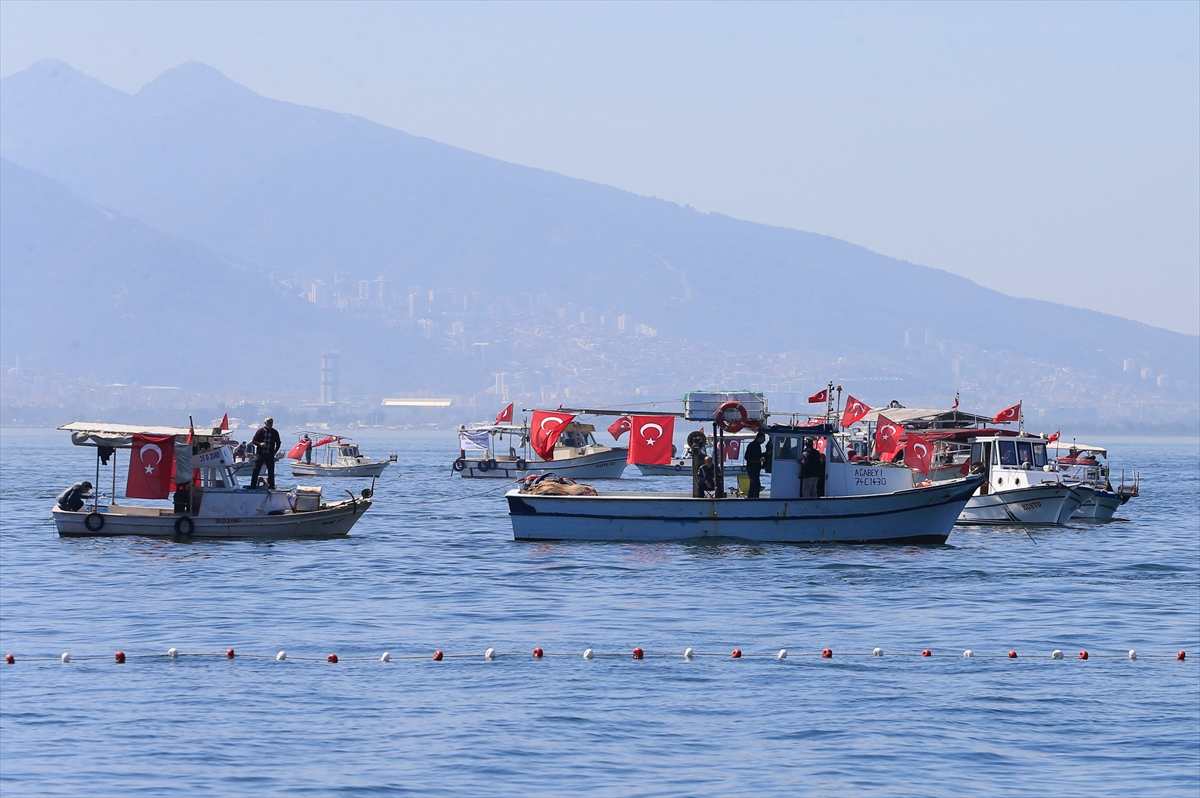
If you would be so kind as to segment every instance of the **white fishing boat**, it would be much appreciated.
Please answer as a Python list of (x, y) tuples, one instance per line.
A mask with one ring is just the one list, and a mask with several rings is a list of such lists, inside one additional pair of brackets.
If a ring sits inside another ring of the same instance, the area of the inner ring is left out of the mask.
[(1107, 457), (1107, 450), (1103, 447), (1072, 442), (1057, 441), (1047, 445), (1065, 479), (1077, 481), (1088, 490), (1088, 495), (1073, 514), (1073, 518), (1104, 522), (1112, 519), (1117, 509), (1140, 493), (1140, 478), (1135, 473), (1132, 485), (1126, 487), (1123, 472), (1120, 487), (1114, 488), (1112, 484), (1110, 466), (1104, 461)]
[(312, 443), (310, 449), (322, 448), (322, 456), (318, 462), (311, 462), (302, 451), (303, 442), (292, 448), (288, 456), (293, 459), (291, 468), (294, 477), (379, 477), (388, 466), (397, 461), (397, 454), (392, 454), (386, 459), (374, 460), (362, 454), (357, 444), (343, 436), (329, 436)]
[(577, 480), (616, 479), (621, 477), (627, 463), (628, 448), (598, 444), (594, 436), (594, 425), (572, 421), (566, 424), (554, 445), (551, 459), (543, 460), (531, 449), (529, 424), (502, 423), (459, 428), (459, 455), (453, 463), (453, 470), (465, 478), (521, 479), (529, 475), (557, 474)]
[[(506, 493), (515, 540), (525, 541), (581, 540), (600, 541), (661, 541), (728, 538), (781, 543), (944, 543), (963, 508), (984, 479), (981, 475), (915, 486), (909, 468), (887, 464), (861, 465), (847, 461), (829, 425), (801, 427), (787, 425), (766, 427), (773, 451), (771, 491), (756, 500), (727, 496), (723, 486), (710, 498), (694, 488), (693, 494), (652, 492), (604, 492), (597, 495), (559, 495), (538, 493), (522, 488)], [(822, 440), (826, 456), (825, 496), (801, 498), (799, 456), (806, 438)]]
[[(231, 447), (225, 445), (212, 446), (215, 435), (189, 434), (189, 429), (75, 422), (59, 428), (72, 432), (73, 444), (97, 448), (96, 497), (75, 511), (56, 506), (51, 510), (60, 537), (88, 537), (133, 535), (186, 540), (205, 538), (328, 538), (346, 535), (372, 504), (370, 489), (337, 501), (324, 501), (320, 487), (298, 487), (292, 490), (242, 488), (237, 481)], [(116, 503), (117, 452), (121, 450), (131, 450), (130, 469), (140, 478), (145, 472), (180, 476), (172, 508)], [(100, 466), (112, 459), (112, 490), (106, 502), (100, 494)]]
[(975, 436), (971, 438), (970, 472), (983, 475), (987, 478), (962, 511), (960, 522), (977, 524), (1016, 524), (1029, 525), (1065, 523), (1086, 499), (1090, 491), (1077, 483), (1069, 483), (1049, 461), (1045, 439), (1019, 433)]

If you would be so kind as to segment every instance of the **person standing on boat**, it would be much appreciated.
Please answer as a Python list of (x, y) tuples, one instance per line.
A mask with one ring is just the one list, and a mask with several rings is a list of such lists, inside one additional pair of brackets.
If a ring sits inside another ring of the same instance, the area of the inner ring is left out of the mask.
[(755, 499), (759, 498), (762, 489), (760, 477), (764, 457), (762, 444), (766, 437), (764, 433), (760, 431), (755, 436), (753, 440), (747, 445), (744, 458), (749, 479), (749, 485), (748, 498)]
[(804, 443), (804, 447), (800, 462), (801, 497), (806, 498), (817, 498), (820, 493), (820, 483), (823, 476), (823, 461), (819, 452), (815, 449), (813, 439), (808, 437)]
[(304, 455), (305, 462), (311, 464), (312, 460), (312, 451), (313, 445), (310, 437), (305, 433), (302, 440), (306, 445)]
[(85, 504), (85, 499), (91, 496), (90, 492), (93, 486), (89, 481), (84, 481), (76, 483), (61, 493), (56, 500), (58, 508), (68, 511), (76, 512), (83, 508)]
[(280, 448), (282, 443), (279, 433), (273, 427), (273, 418), (268, 417), (264, 421), (264, 426), (257, 430), (252, 440), (256, 453), (251, 482), (251, 487), (257, 487), (259, 475), (264, 465), (266, 466), (268, 485), (269, 489), (275, 489), (274, 468), (276, 454)]

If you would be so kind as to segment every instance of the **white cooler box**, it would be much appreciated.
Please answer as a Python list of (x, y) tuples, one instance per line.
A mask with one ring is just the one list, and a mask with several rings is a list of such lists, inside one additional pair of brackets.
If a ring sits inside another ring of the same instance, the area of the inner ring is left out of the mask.
[(320, 509), (322, 489), (321, 487), (315, 487), (297, 486), (295, 490), (296, 495), (295, 506), (294, 508), (296, 512), (310, 512)]

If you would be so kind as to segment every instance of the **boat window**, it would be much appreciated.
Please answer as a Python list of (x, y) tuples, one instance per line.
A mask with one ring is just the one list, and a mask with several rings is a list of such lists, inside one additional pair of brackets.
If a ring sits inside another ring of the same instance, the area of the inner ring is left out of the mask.
[(1032, 448), (1031, 442), (1025, 441), (1017, 441), (1018, 461), (1021, 466), (1032, 465), (1033, 461)]
[(970, 460), (971, 464), (983, 462), (983, 444), (979, 442), (971, 443), (971, 449)]
[(841, 447), (835, 439), (828, 439), (833, 441), (833, 445), (828, 447), (827, 455), (830, 462), (840, 463), (845, 462)]
[(773, 459), (778, 460), (798, 460), (800, 451), (800, 438), (791, 436), (778, 436), (774, 438)]
[(1047, 464), (1047, 458), (1046, 445), (1042, 443), (1035, 443), (1033, 446), (1033, 465), (1037, 468), (1041, 468)]
[(567, 447), (582, 447), (586, 445), (586, 434), (573, 431), (567, 431), (562, 433), (559, 439), (560, 445)]
[(1015, 441), (998, 441), (999, 461), (999, 465), (1014, 466), (1018, 465), (1016, 446)]

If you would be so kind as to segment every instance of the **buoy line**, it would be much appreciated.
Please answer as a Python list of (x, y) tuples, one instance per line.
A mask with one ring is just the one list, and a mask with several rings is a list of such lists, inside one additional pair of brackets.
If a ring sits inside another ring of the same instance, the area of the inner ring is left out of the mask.
[[(324, 656), (292, 656), (283, 651), (273, 654), (238, 654), (232, 647), (223, 652), (181, 652), (174, 647), (163, 653), (129, 654), (118, 649), (113, 656), (97, 655), (75, 656), (66, 651), (59, 657), (21, 657), (19, 661), (25, 663), (102, 661), (113, 660), (120, 665), (130, 660), (193, 659), (243, 659), (334, 663), (345, 662), (381, 662), (431, 660), (435, 661), (481, 659), (492, 661), (501, 658), (511, 659), (515, 658), (539, 660), (546, 658), (621, 659), (682, 659), (689, 662), (696, 658), (787, 660), (791, 658), (835, 659), (834, 650), (827, 647), (820, 651), (790, 652), (785, 648), (774, 652), (745, 653), (738, 647), (730, 653), (701, 652), (689, 647), (682, 652), (648, 652), (637, 646), (630, 652), (598, 652), (588, 647), (581, 653), (546, 652), (537, 646), (528, 654), (501, 652), (489, 647), (482, 654), (456, 653), (447, 654), (440, 650), (427, 654), (407, 654), (393, 655), (386, 651), (377, 657), (340, 657), (335, 652)], [(1015, 649), (1005, 653), (983, 654), (967, 649), (962, 654), (952, 653), (934, 654), (929, 648), (918, 652), (887, 653), (886, 657), (927, 659), (936, 658), (1064, 660), (1066, 656), (1062, 650), (1055, 649), (1048, 655), (1018, 655)], [(1187, 659), (1186, 651), (1181, 650), (1174, 654), (1143, 654), (1131, 649), (1126, 653), (1094, 654), (1084, 649), (1076, 655), (1079, 662), (1094, 659), (1123, 659), (1131, 661), (1142, 659), (1170, 659), (1181, 662)], [(837, 658), (885, 658), (885, 653), (881, 647), (868, 652), (851, 651), (837, 654)], [(19, 659), (10, 653), (5, 655), (5, 664), (15, 665)]]

